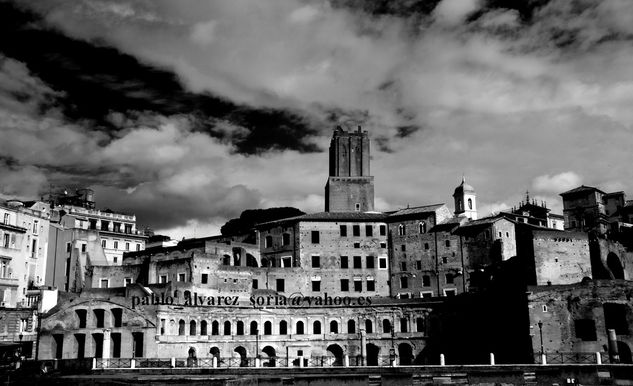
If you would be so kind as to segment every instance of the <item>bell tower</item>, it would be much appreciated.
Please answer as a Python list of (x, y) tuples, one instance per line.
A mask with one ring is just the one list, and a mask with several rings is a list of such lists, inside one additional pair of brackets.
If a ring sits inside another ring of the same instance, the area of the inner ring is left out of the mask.
[(476, 220), (478, 217), (477, 213), (476, 200), (476, 193), (473, 187), (466, 183), (464, 176), (461, 183), (455, 190), (453, 195), (454, 199), (455, 207), (455, 215), (459, 217), (466, 217), (472, 220)]
[(374, 182), (369, 169), (370, 156), (369, 137), (367, 131), (363, 131), (359, 125), (356, 132), (347, 132), (339, 126), (333, 132), (329, 150), (329, 175), (325, 190), (325, 212), (365, 212), (374, 210)]

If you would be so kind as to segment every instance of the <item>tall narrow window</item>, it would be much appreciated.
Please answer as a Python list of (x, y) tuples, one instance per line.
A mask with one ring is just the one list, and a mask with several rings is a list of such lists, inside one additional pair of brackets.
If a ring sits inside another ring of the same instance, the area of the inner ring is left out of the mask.
[(285, 232), (282, 236), (282, 245), (286, 246), (290, 244), (290, 234), (286, 233)]
[(354, 225), (352, 226), (353, 230), (353, 236), (355, 237), (359, 237), (360, 235), (360, 226), (358, 225)]
[(314, 244), (318, 244), (320, 241), (320, 235), (319, 231), (311, 231), (311, 242)]
[(426, 233), (426, 223), (424, 222), (420, 222), (419, 225), (419, 233), (422, 234)]
[(342, 237), (346, 237), (347, 235), (347, 226), (345, 225), (340, 225), (340, 236)]
[(373, 226), (371, 225), (366, 225), (365, 228), (366, 233), (365, 231), (367, 237), (372, 237), (373, 235)]
[(384, 225), (380, 225), (379, 227), (379, 231), (381, 236), (385, 236), (386, 234), (386, 226)]

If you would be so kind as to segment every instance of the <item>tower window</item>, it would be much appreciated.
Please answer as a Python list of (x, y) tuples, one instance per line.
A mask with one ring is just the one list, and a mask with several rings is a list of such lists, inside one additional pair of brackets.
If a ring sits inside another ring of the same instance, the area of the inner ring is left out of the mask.
[(468, 198), (468, 206), (469, 210), (472, 210), (473, 209), (472, 204), (472, 199), (470, 198)]
[(361, 206), (360, 203), (355, 203), (355, 211), (359, 211), (361, 210)]

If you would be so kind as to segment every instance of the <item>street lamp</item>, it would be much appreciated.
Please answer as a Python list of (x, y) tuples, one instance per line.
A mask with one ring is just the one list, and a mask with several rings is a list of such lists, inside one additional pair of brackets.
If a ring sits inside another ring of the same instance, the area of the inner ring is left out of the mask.
[(540, 336), (540, 352), (542, 356), (544, 354), (543, 339), (543, 331), (542, 333), (543, 322), (539, 320), (538, 324)]
[(256, 358), (258, 359), (260, 358), (259, 349), (259, 332), (258, 328), (255, 328), (256, 342)]

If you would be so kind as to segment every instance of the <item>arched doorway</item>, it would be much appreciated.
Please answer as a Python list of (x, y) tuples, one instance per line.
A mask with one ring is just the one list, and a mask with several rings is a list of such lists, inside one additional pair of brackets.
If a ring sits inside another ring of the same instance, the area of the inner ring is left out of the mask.
[(607, 265), (609, 269), (613, 275), (613, 279), (624, 279), (624, 271), (620, 260), (616, 254), (612, 252), (608, 254), (607, 259)]
[(214, 346), (213, 348), (212, 346), (209, 352), (211, 356), (217, 358), (219, 364), (220, 360), (220, 352), (219, 348)]
[(267, 346), (262, 349), (262, 352), (266, 354), (269, 357), (262, 361), (262, 366), (267, 367), (276, 367), (276, 351), (273, 347), (269, 346)]
[(343, 364), (343, 349), (337, 344), (332, 344), (327, 347), (327, 352), (333, 355), (334, 359), (331, 363), (332, 363), (332, 366), (342, 366)]
[(366, 345), (366, 351), (367, 361), (366, 359), (367, 366), (378, 366), (379, 363), (378, 358), (380, 350), (380, 347), (377, 346), (373, 344), (370, 343)]
[(411, 345), (410, 345), (406, 343), (402, 343), (398, 345), (399, 364), (402, 365), (411, 365), (412, 363), (413, 358), (412, 349)]
[(248, 363), (247, 352), (245, 348), (241, 346), (239, 346), (234, 349), (234, 352), (238, 354), (240, 359), (240, 363), (239, 364), (240, 367), (247, 367)]

